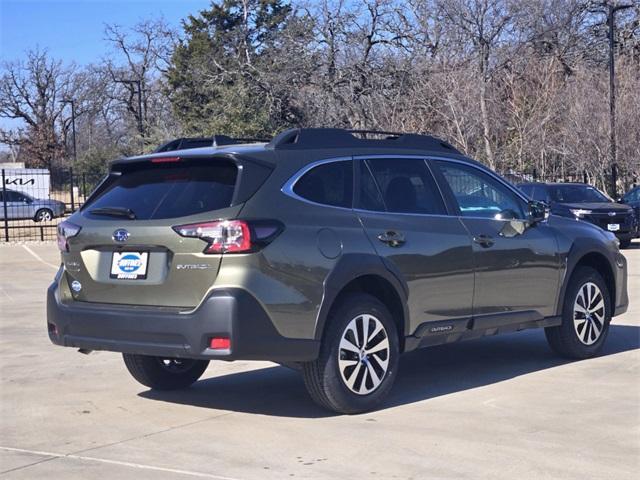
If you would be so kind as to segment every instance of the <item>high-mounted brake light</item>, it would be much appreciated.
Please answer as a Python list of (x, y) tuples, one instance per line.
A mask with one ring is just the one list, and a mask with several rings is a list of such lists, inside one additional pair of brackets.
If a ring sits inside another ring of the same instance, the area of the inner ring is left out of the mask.
[(253, 252), (270, 243), (284, 228), (280, 222), (273, 220), (221, 220), (215, 221), (183, 225), (172, 227), (182, 237), (198, 238), (209, 243), (203, 252), (212, 254), (223, 253), (234, 253)]
[(157, 157), (151, 159), (151, 163), (172, 163), (181, 161), (181, 157)]
[(58, 247), (61, 252), (69, 252), (68, 239), (76, 236), (81, 231), (81, 227), (72, 223), (68, 221), (64, 221), (57, 225), (57, 243)]

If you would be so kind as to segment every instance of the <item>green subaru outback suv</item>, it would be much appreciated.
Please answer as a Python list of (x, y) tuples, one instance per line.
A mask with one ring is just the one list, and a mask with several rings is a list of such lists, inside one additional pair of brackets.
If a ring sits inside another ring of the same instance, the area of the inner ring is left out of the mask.
[(201, 377), (210, 360), (266, 359), (300, 368), (312, 399), (335, 412), (356, 413), (372, 409), (387, 395), (397, 375), (399, 355), (417, 348), (542, 326), (553, 351), (570, 358), (586, 358), (598, 354), (606, 338), (611, 318), (627, 310), (626, 264), (613, 235), (585, 222), (549, 215), (542, 203), (530, 202), (508, 182), (439, 139), (415, 134), (375, 134), (337, 129), (296, 129), (283, 132), (268, 143), (236, 144), (226, 136), (209, 147), (157, 153), (114, 161), (109, 173), (82, 208), (59, 226), (58, 238), (63, 262), (48, 292), (47, 328), (52, 343), (81, 349), (122, 352), (127, 368), (138, 381), (154, 390), (186, 388)]

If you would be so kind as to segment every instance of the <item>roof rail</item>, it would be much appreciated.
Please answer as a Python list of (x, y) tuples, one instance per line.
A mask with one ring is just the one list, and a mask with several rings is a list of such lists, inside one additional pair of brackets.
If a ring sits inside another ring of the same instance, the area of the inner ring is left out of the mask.
[(165, 152), (186, 149), (221, 146), (248, 143), (268, 143), (271, 139), (264, 138), (242, 137), (235, 138), (225, 135), (214, 135), (210, 137), (185, 137), (172, 140), (158, 147), (154, 152)]
[[(448, 143), (433, 136), (420, 134), (391, 132), (372, 130), (350, 130), (335, 128), (298, 128), (284, 131), (273, 138), (267, 147), (278, 150), (299, 149), (342, 148), (348, 147), (353, 148), (378, 148), (382, 147), (416, 149), (439, 151), (450, 153), (461, 153)], [(377, 139), (366, 138), (367, 135), (383, 135), (387, 138)], [(361, 135), (366, 137), (361, 139), (355, 135)]]
[(369, 135), (385, 135), (389, 137), (398, 137), (403, 135), (405, 133), (374, 130), (347, 129), (345, 130), (352, 134), (361, 135), (365, 138)]

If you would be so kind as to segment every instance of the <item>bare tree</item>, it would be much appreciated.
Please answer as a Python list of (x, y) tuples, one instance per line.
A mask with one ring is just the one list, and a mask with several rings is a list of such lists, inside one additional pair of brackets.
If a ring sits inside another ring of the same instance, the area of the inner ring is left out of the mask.
[[(64, 152), (64, 139), (68, 131), (69, 123), (63, 116), (64, 105), (62, 101), (70, 97), (76, 92), (75, 67), (65, 67), (60, 61), (52, 60), (46, 51), (35, 50), (27, 52), (25, 61), (3, 63), (0, 81), (0, 117), (16, 120), (21, 125), (12, 131), (0, 130), (0, 142), (10, 145), (20, 145), (21, 154), (28, 165), (49, 168), (55, 164), (61, 162)], [(81, 109), (77, 114), (83, 114)]]
[(504, 42), (517, 14), (517, 2), (510, 2), (506, 0), (445, 0), (438, 3), (444, 14), (445, 18), (465, 36), (474, 53), (479, 77), (479, 91), (478, 98), (482, 119), (483, 137), (486, 161), (492, 168), (496, 167), (493, 145), (494, 141), (488, 103), (490, 81), (496, 65), (495, 58), (495, 50)]
[(133, 117), (141, 139), (148, 135), (147, 129), (153, 127), (157, 118), (150, 118), (150, 112), (156, 110), (163, 97), (161, 75), (166, 72), (171, 60), (171, 56), (174, 46), (175, 33), (161, 19), (141, 21), (129, 30), (116, 25), (106, 25), (105, 30), (105, 39), (113, 47), (115, 56), (105, 60), (103, 70), (110, 78), (112, 85), (106, 87), (105, 91), (111, 99), (120, 102)]

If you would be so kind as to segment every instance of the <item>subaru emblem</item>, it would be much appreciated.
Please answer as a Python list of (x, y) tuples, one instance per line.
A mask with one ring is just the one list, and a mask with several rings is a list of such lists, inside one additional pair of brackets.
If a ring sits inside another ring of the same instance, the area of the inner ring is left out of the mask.
[(114, 232), (112, 236), (113, 240), (120, 243), (126, 242), (129, 238), (130, 235), (128, 231), (124, 229), (119, 229), (115, 231)]
[(614, 212), (608, 212), (608, 215), (610, 216), (614, 216), (617, 214)]
[(71, 283), (71, 288), (73, 291), (77, 293), (81, 291), (82, 287), (81, 283), (79, 281), (75, 280)]

